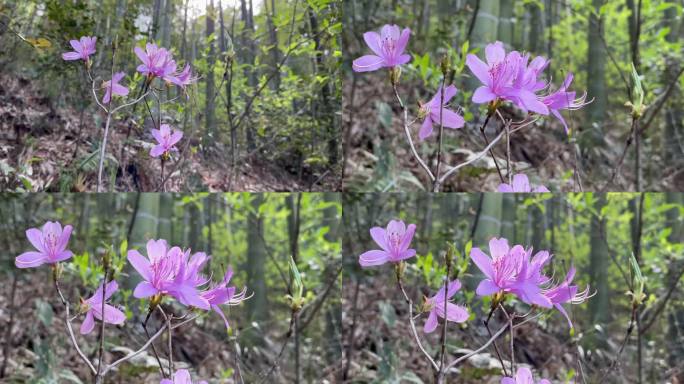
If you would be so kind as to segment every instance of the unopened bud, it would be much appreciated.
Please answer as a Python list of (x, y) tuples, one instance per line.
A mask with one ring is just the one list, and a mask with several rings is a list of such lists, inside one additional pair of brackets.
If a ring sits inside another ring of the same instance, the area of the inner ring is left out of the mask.
[(445, 78), (445, 80), (450, 69), (450, 61), (448, 55), (444, 55), (441, 60), (440, 65), (441, 71), (442, 73)]
[(449, 269), (450, 271), (453, 260), (454, 255), (453, 246), (450, 244), (447, 245), (447, 250), (445, 256), (445, 260), (447, 268), (448, 271)]
[(111, 253), (110, 255), (111, 248), (109, 247), (107, 247), (103, 255), (103, 263), (104, 271), (108, 271), (110, 269), (111, 257)]

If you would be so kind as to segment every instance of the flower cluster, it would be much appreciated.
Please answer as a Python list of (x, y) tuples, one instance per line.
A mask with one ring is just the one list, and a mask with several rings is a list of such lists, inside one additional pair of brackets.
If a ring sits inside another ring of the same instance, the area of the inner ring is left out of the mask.
[(546, 95), (538, 94), (549, 85), (538, 78), (548, 65), (550, 61), (540, 55), (530, 61), (530, 55), (514, 51), (506, 53), (502, 43), (498, 41), (486, 46), (485, 50), (486, 64), (475, 55), (467, 54), (466, 64), (472, 72), (483, 85), (477, 88), (473, 94), (472, 101), (477, 104), (488, 103), (495, 105), (505, 100), (509, 101), (524, 111), (529, 111), (544, 115), (551, 113), (561, 121), (567, 132), (568, 128), (559, 111), (563, 109), (577, 110), (585, 105), (586, 94), (576, 100), (575, 93), (567, 91), (573, 78), (573, 73), (569, 73), (561, 87), (553, 93)]
[(210, 283), (210, 279), (200, 273), (209, 258), (205, 253), (199, 252), (192, 254), (189, 249), (184, 251), (179, 247), (168, 247), (166, 240), (149, 240), (146, 247), (147, 257), (142, 256), (137, 250), (129, 250), (127, 256), (128, 260), (144, 280), (137, 285), (133, 293), (136, 298), (146, 298), (153, 297), (153, 301), (158, 301), (164, 296), (171, 296), (184, 305), (206, 310), (212, 309), (221, 315), (228, 328), (228, 322), (220, 309), (219, 305), (236, 305), (246, 299), (246, 288), (237, 295), (235, 287), (227, 287), (232, 274), (232, 269), (228, 269), (222, 281), (203, 291), (199, 288)]
[(177, 65), (170, 51), (164, 48), (159, 47), (153, 43), (147, 43), (144, 52), (140, 47), (136, 47), (134, 51), (136, 55), (142, 62), (137, 68), (137, 71), (147, 76), (150, 81), (154, 78), (159, 78), (165, 81), (184, 87), (196, 79), (191, 78), (190, 66), (186, 65), (182, 71), (176, 72)]
[(539, 251), (533, 257), (531, 248), (526, 249), (519, 245), (509, 246), (507, 239), (503, 238), (492, 238), (489, 243), (489, 250), (491, 258), (478, 248), (471, 248), (470, 257), (486, 278), (479, 283), (476, 293), (481, 296), (494, 295), (500, 301), (505, 294), (513, 294), (526, 303), (546, 308), (556, 307), (566, 318), (572, 328), (571, 320), (561, 304), (569, 303), (578, 304), (584, 302), (589, 296), (589, 287), (579, 293), (577, 285), (570, 285), (574, 276), (575, 269), (571, 268), (565, 279), (557, 285), (553, 285), (552, 279), (542, 273), (544, 266), (552, 259), (548, 251)]

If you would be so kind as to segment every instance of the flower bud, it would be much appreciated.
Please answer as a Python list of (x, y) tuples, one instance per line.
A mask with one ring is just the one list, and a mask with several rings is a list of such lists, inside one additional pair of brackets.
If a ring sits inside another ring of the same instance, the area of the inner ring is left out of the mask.
[(446, 78), (449, 72), (450, 68), (450, 61), (448, 55), (444, 55), (441, 60), (440, 65), (441, 71), (446, 80)]
[(108, 271), (110, 269), (111, 261), (111, 253), (110, 255), (111, 248), (109, 247), (107, 247), (103, 255), (103, 265), (104, 271)]

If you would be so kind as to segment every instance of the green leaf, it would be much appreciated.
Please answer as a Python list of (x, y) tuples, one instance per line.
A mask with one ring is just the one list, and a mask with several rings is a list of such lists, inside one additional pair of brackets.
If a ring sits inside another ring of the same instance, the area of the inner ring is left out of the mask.
[(395, 310), (393, 306), (390, 302), (386, 301), (380, 301), (378, 304), (382, 320), (390, 327), (392, 327), (395, 325), (397, 318)]
[(51, 306), (45, 301), (38, 299), (35, 304), (36, 306), (37, 318), (47, 327), (51, 326), (53, 318), (53, 311)]

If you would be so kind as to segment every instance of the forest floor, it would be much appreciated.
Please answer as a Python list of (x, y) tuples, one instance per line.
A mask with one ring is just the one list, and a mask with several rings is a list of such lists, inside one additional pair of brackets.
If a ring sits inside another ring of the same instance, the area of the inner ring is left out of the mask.
[[(362, 191), (392, 189), (416, 190), (416, 184), (427, 185), (427, 176), (411, 153), (402, 128), (401, 111), (388, 83), (378, 85), (367, 79), (359, 79), (355, 82), (345, 81), (344, 100), (344, 122), (346, 141), (345, 188)], [(602, 146), (581, 149), (578, 166), (581, 177), (581, 186), (572, 178), (575, 162), (574, 143), (570, 142), (561, 124), (554, 117), (546, 118), (513, 134), (510, 140), (512, 173), (526, 173), (534, 184), (542, 183), (554, 191), (596, 191), (604, 187), (624, 147), (629, 128), (629, 122), (622, 122), (618, 116), (609, 120)], [(466, 122), (466, 127), (457, 130), (445, 129), (444, 161), (451, 166), (467, 161), (485, 147), (479, 128), (485, 117)], [(442, 191), (496, 191), (500, 181), (492, 157), (487, 155), (452, 176), (443, 187)], [(684, 187), (684, 172), (672, 166), (657, 167), (658, 156), (652, 156), (644, 160), (645, 185), (653, 186), (649, 190), (667, 190)], [(410, 127), (417, 149), (434, 172), (436, 162), (437, 134), (433, 135), (423, 142), (416, 141), (421, 121), (417, 121)], [(633, 189), (634, 174), (631, 163), (632, 146), (623, 166), (616, 185), (607, 189), (625, 191)], [(415, 118), (414, 97), (407, 97), (416, 91), (415, 84), (400, 84), (399, 91), (409, 108), (409, 119)], [(563, 112), (569, 126), (576, 131), (587, 131), (581, 126), (582, 112)], [(505, 137), (495, 147), (495, 153), (505, 178), (506, 161)], [(389, 129), (381, 123), (383, 112), (378, 102), (386, 103), (391, 109)], [(497, 135), (502, 124), (497, 118), (495, 125), (491, 119), (486, 132), (490, 141)], [(508, 108), (503, 110), (504, 117), (519, 121), (524, 118), (519, 111)], [(662, 172), (661, 179), (655, 176)]]
[[(0, 184), (8, 191), (19, 187), (31, 191), (96, 191), (98, 160), (98, 149), (103, 132), (104, 118), (94, 121), (91, 113), (83, 113), (71, 107), (55, 107), (32, 81), (14, 76), (0, 75)], [(172, 160), (166, 164), (165, 172), (173, 172), (164, 185), (166, 191), (287, 191), (298, 190), (327, 191), (339, 189), (339, 183), (330, 171), (319, 174), (306, 174), (299, 177), (273, 162), (259, 160), (257, 155), (231, 169), (230, 159), (218, 149), (207, 154), (195, 149), (200, 142), (187, 133), (183, 140), (190, 140), (189, 145), (180, 146), (184, 161)], [(107, 162), (118, 162), (124, 159), (125, 167), (117, 167), (115, 191), (160, 191), (161, 163), (149, 156), (152, 138), (148, 131), (125, 120), (118, 120), (111, 127), (107, 147)], [(130, 138), (126, 140), (130, 128)]]

